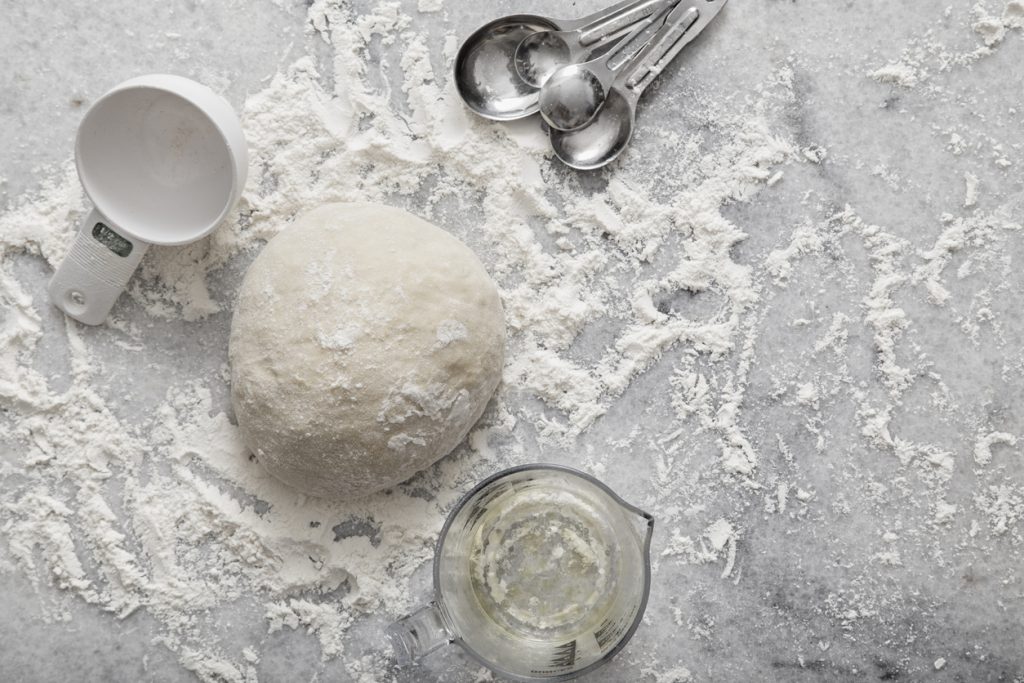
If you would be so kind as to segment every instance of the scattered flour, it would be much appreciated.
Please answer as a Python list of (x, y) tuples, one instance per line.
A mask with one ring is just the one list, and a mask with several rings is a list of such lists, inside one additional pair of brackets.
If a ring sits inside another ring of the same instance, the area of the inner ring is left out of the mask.
[[(924, 32), (922, 36), (914, 39), (902, 53), (900, 59), (868, 71), (867, 76), (875, 81), (910, 89), (927, 85), (931, 87), (935, 75), (962, 68), (969, 68), (976, 62), (993, 54), (995, 49), (1004, 41), (1010, 30), (1024, 28), (1024, 4), (1019, 0), (1010, 0), (1004, 4), (1002, 13), (993, 14), (980, 2), (974, 4), (969, 11), (973, 19), (970, 27), (983, 44), (972, 50), (958, 51), (950, 48), (930, 30)], [(942, 95), (942, 87), (933, 87), (935, 94)]]
[(914, 66), (906, 63), (893, 63), (874, 70), (868, 73), (867, 76), (881, 83), (892, 84), (908, 88), (916, 86), (920, 80), (918, 73)]
[(1016, 446), (1017, 442), (1017, 437), (1010, 434), (998, 432), (994, 432), (979, 437), (974, 446), (974, 459), (977, 464), (982, 466), (987, 465), (992, 461), (993, 455), (992, 448), (998, 444), (1004, 444), (1008, 446)]
[(465, 326), (460, 322), (456, 320), (444, 320), (438, 327), (436, 333), (437, 342), (438, 346), (443, 347), (467, 338), (468, 332)]
[[(311, 58), (300, 58), (247, 100), (241, 112), (252, 155), (249, 182), (236, 215), (208, 239), (184, 248), (152, 250), (128, 292), (137, 317), (195, 322), (230, 309), (233, 293), (211, 294), (210, 274), (251, 253), (311, 205), (335, 200), (418, 202), (416, 210), (442, 223), (477, 191), (487, 197), (473, 234), (505, 297), (512, 337), (504, 391), (529, 392), (564, 416), (564, 421), (521, 413), (543, 427), (541, 437), (562, 443), (587, 429), (632, 382), (672, 347), (685, 344), (704, 356), (723, 356), (736, 346), (744, 314), (756, 300), (751, 270), (729, 252), (745, 235), (720, 213), (725, 202), (750, 201), (797, 151), (791, 142), (774, 134), (756, 111), (722, 120), (727, 135), (719, 149), (701, 159), (701, 177), (668, 202), (657, 202), (624, 171), (602, 192), (578, 194), (568, 176), (551, 176), (539, 131), (517, 142), (501, 128), (467, 116), (447, 77), (437, 77), (425, 36), (411, 32), (398, 3), (382, 3), (374, 13), (352, 18), (346, 6), (317, 0), (309, 9), (311, 26), (333, 48), (334, 91), (327, 89)], [(60, 319), (10, 266), (23, 254), (58, 263), (86, 204), (70, 161), (33, 196), (25, 197), (0, 218), (0, 402), (11, 418), (2, 510), (5, 564), (24, 573), (41, 591), (48, 582), (120, 618), (145, 609), (161, 627), (160, 642), (203, 680), (250, 681), (261, 654), (249, 643), (237, 649), (208, 634), (217, 609), (241, 599), (261, 602), (266, 631), (304, 629), (317, 638), (324, 658), (344, 657), (350, 675), (368, 676), (387, 667), (387, 651), (362, 659), (345, 650), (346, 632), (361, 618), (395, 619), (420, 600), (409, 592), (409, 578), (429, 561), (446, 510), (469, 485), (494, 469), (498, 463), (454, 455), (415, 484), (347, 506), (306, 499), (267, 477), (245, 452), (234, 426), (213, 395), (221, 377), (186, 379), (171, 387), (149, 422), (127, 425), (122, 405), (96, 388), (105, 366), (94, 335), (108, 329), (126, 345), (145, 350), (141, 331), (120, 312), (99, 332)], [(747, 477), (755, 470), (753, 449), (737, 425), (743, 382), (739, 376), (721, 406), (703, 417), (720, 437), (725, 469)], [(677, 235), (685, 242), (680, 262), (665, 277), (636, 283), (635, 314), (620, 310), (612, 297), (620, 271), (651, 258)], [(375, 40), (402, 48), (401, 88), (409, 109), (396, 111), (387, 94), (368, 84), (364, 64)], [(652, 298), (678, 289), (722, 292), (728, 304), (710, 321), (660, 313)], [(590, 363), (566, 352), (587, 323), (613, 311), (632, 317), (603, 356)], [(48, 339), (59, 336), (67, 339), (70, 385), (55, 383), (31, 361)], [(507, 440), (516, 421), (501, 396), (469, 443), (486, 445), (488, 432)], [(726, 556), (726, 577), (736, 559), (736, 534), (722, 519), (701, 542), (710, 554)], [(320, 330), (324, 347), (343, 351), (361, 331), (343, 326)], [(547, 231), (572, 240), (551, 253), (531, 223), (536, 216), (547, 222)], [(438, 344), (458, 343), (466, 328), (455, 320), (438, 328)], [(306, 273), (314, 289), (328, 287), (314, 261)], [(48, 618), (67, 618), (66, 606), (50, 604)], [(421, 0), (420, 11), (439, 11), (443, 3)]]
[(644, 680), (653, 683), (690, 683), (694, 680), (691, 671), (683, 666), (678, 666), (663, 671), (651, 668), (645, 668), (641, 670), (641, 674), (645, 677)]
[(967, 208), (977, 205), (979, 180), (975, 174), (969, 172), (964, 174), (965, 186), (965, 192), (964, 207)]

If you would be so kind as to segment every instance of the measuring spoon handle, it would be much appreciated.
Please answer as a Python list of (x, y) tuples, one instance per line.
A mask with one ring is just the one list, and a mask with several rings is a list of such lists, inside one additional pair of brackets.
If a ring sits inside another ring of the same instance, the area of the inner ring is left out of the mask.
[(626, 0), (611, 7), (573, 22), (568, 22), (572, 25), (563, 28), (580, 31), (580, 44), (586, 48), (621, 37), (630, 31), (635, 23), (654, 14), (664, 7), (673, 4), (673, 0)]
[(637, 55), (629, 69), (622, 74), (626, 88), (633, 93), (634, 97), (639, 97), (643, 92), (678, 55), (681, 51), (701, 33), (719, 13), (728, 0), (682, 0), (667, 21), (661, 32)]
[(598, 63), (602, 64), (607, 71), (607, 78), (611, 79), (616, 76), (618, 72), (629, 65), (642, 53), (645, 48), (663, 28), (666, 22), (675, 12), (672, 4), (666, 4), (655, 14), (636, 24), (634, 29), (614, 47), (601, 57)]

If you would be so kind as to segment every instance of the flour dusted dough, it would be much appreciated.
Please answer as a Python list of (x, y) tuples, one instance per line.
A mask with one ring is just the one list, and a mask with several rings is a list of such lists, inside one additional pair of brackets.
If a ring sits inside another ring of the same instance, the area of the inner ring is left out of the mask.
[(308, 212), (270, 242), (249, 269), (241, 288), (230, 337), (233, 405), (245, 443), (272, 475), (304, 492), (323, 497), (348, 498), (369, 494), (399, 483), (447, 454), (462, 440), (483, 411), (500, 378), (504, 346), (503, 312), (497, 289), (472, 250), (446, 232), (402, 210), (371, 204), (329, 204)]

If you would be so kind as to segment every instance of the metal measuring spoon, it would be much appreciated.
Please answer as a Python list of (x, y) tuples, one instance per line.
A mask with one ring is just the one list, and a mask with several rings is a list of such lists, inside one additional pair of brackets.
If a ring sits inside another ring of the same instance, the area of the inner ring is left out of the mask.
[(677, 15), (682, 12), (693, 16), (694, 21), (698, 15), (697, 10), (683, 3), (664, 9), (647, 22), (646, 26), (642, 25), (608, 53), (588, 62), (569, 65), (558, 70), (543, 86), (540, 96), (540, 114), (550, 127), (564, 131), (576, 130), (590, 123), (604, 104), (610, 89), (620, 72), (629, 69), (634, 59), (652, 39), (655, 34), (667, 23), (675, 23)]
[[(635, 126), (636, 105), (643, 92), (691, 41), (696, 38), (717, 15), (728, 0), (683, 0), (663, 28), (612, 85), (603, 108), (589, 125), (574, 131), (550, 130), (549, 137), (556, 156), (568, 166), (581, 170), (592, 170), (606, 165), (619, 156), (631, 140)], [(699, 17), (693, 20), (693, 11), (699, 12)]]
[(456, 57), (454, 68), (455, 83), (458, 93), (469, 108), (479, 115), (492, 120), (508, 121), (527, 117), (538, 112), (539, 88), (524, 81), (516, 70), (515, 61), (516, 50), (524, 39), (538, 32), (561, 31), (573, 32), (579, 30), (588, 42), (581, 52), (573, 52), (581, 59), (630, 31), (633, 24), (648, 17), (670, 0), (626, 0), (609, 8), (580, 19), (562, 20), (527, 14), (507, 16), (485, 24), (464, 41)]
[(564, 66), (585, 61), (596, 48), (606, 43), (609, 36), (618, 37), (638, 21), (655, 13), (677, 0), (641, 0), (637, 2), (625, 3), (612, 7), (600, 21), (585, 24), (579, 27), (540, 31), (528, 35), (517, 47), (515, 53), (515, 64), (518, 75), (528, 84), (538, 88), (542, 87), (551, 75)]

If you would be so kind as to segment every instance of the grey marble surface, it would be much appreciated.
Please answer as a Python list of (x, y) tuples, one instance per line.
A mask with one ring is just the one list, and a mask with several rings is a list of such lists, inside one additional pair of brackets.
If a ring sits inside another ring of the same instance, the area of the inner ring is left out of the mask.
[[(824, 252), (798, 262), (787, 287), (770, 290), (758, 308), (756, 343), (740, 425), (761, 455), (762, 485), (783, 479), (814, 495), (782, 515), (765, 512), (766, 491), (716, 485), (718, 467), (700, 462), (700, 454), (714, 451), (712, 434), (686, 437), (678, 506), (700, 506), (742, 523), (737, 576), (722, 580), (722, 564), (667, 566), (656, 574), (648, 615), (633, 644), (589, 680), (680, 682), (663, 673), (684, 666), (696, 681), (920, 680), (1024, 681), (1024, 580), (1021, 512), (1009, 515), (1009, 529), (996, 534), (977, 501), (999, 485), (1024, 496), (1023, 447), (997, 447), (992, 467), (977, 469), (971, 455), (978, 433), (997, 431), (1024, 436), (1024, 321), (1019, 312), (1024, 280), (1015, 266), (1024, 256), (1024, 234), (1008, 234), (998, 265), (960, 279), (946, 273), (952, 304), (936, 307), (921, 288), (907, 284), (893, 295), (910, 320), (896, 351), (916, 379), (894, 408), (891, 430), (908, 441), (941, 444), (956, 460), (946, 496), (961, 510), (951, 525), (936, 525), (928, 484), (891, 452), (871, 445), (861, 433), (859, 392), (882, 392), (871, 329), (864, 322), (864, 299), (874, 278), (869, 251), (855, 234), (828, 235)], [(825, 163), (792, 165), (774, 191), (724, 210), (750, 237), (735, 248), (735, 258), (756, 268), (806, 220), (821, 224), (845, 205), (916, 249), (929, 250), (944, 227), (940, 216), (996, 212), (1020, 224), (1024, 189), (1024, 39), (1018, 29), (975, 64), (941, 70), (942, 50), (918, 56), (934, 72), (927, 84), (906, 90), (866, 77), (917, 41), (933, 40), (951, 54), (979, 47), (967, 2), (946, 8), (932, 1), (733, 0), (712, 32), (674, 72), (675, 94), (652, 93), (640, 115), (646, 131), (698, 122), (703, 101), (742, 101), (782, 67), (790, 66), (796, 98), (773, 122), (802, 143), (827, 149)], [(82, 109), (114, 83), (138, 73), (167, 70), (196, 78), (224, 92), (236, 106), (297, 55), (323, 50), (305, 31), (304, 3), (170, 1), (165, 3), (4, 3), (0, 28), (0, 207), (9, 205), (69, 157)], [(153, 642), (159, 627), (142, 611), (123, 621), (71, 599), (67, 623), (45, 623), (38, 596), (24, 575), (0, 572), (0, 681), (193, 681), (174, 654)], [(604, 418), (579, 438), (578, 453), (595, 448), (607, 464), (606, 478), (629, 500), (650, 501), (651, 463), (636, 456), (665, 436), (656, 429), (623, 441), (634, 425), (671, 425), (671, 409), (663, 399), (681, 349), (675, 349), (635, 381)], [(261, 643), (260, 677), (269, 681), (351, 680), (338, 662), (321, 662), (316, 641), (299, 632), (265, 633), (265, 626), (242, 608), (222, 616), (223, 631)], [(553, 4), (530, 0), (481, 3), (446, 0), (443, 13), (423, 18), (433, 32), (463, 35), (489, 17), (523, 8), (555, 12)], [(215, 369), (224, 361), (228, 313), (195, 323), (160, 323), (159, 333), (189, 334), (210, 356), (184, 362)], [(402, 681), (473, 681), (479, 668), (450, 649), (410, 672), (395, 674)], [(160, 399), (184, 348), (170, 341), (152, 351), (163, 369), (136, 389), (142, 405)], [(845, 358), (823, 357), (812, 349), (837, 312), (852, 320)], [(655, 133), (640, 136), (626, 164), (657, 164), (662, 150)], [(49, 270), (28, 257), (14, 267), (41, 301)], [(835, 387), (814, 411), (794, 399), (795, 385), (809, 381)], [(886, 548), (883, 532), (899, 535), (900, 567), (870, 561)], [(964, 174), (979, 178), (978, 207), (964, 208)], [(975, 339), (964, 330), (982, 304), (993, 312)], [(972, 145), (957, 156), (946, 142), (956, 130)], [(579, 2), (557, 8), (559, 14), (582, 14), (600, 3)], [(536, 457), (574, 464), (574, 453), (540, 453)], [(654, 547), (667, 549), (673, 528), (660, 527)], [(47, 600), (66, 600), (53, 587), (40, 587)], [(355, 636), (372, 649), (373, 628)], [(580, 348), (604, 343), (598, 330)], [(428, 593), (425, 573), (412, 588)], [(243, 263), (223, 277), (236, 283)], [(582, 183), (606, 183), (607, 176), (588, 176)], [(1007, 169), (993, 163), (1000, 155), (1013, 164)], [(987, 3), (994, 14), (1006, 3)]]

